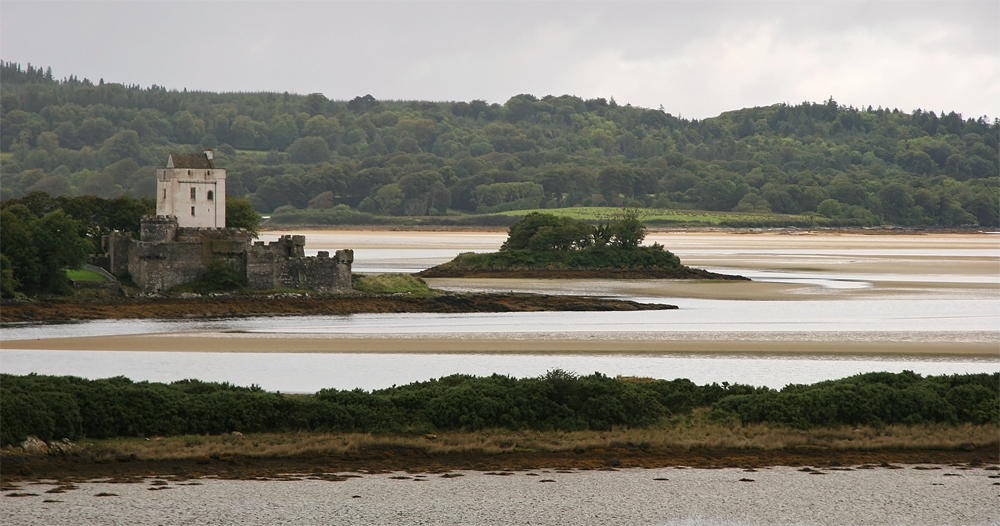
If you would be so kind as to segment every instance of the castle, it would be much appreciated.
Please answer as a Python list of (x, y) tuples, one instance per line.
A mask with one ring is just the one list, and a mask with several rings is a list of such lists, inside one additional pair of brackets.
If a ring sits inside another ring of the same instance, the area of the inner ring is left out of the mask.
[(304, 255), (305, 236), (282, 236), (275, 243), (252, 242), (250, 233), (241, 228), (225, 228), (225, 191), (226, 171), (215, 167), (211, 149), (201, 154), (170, 154), (166, 168), (157, 170), (157, 198), (156, 215), (142, 217), (140, 240), (134, 239), (131, 233), (115, 232), (103, 238), (104, 255), (100, 262), (114, 275), (128, 274), (144, 293), (159, 293), (174, 286), (203, 278), (210, 264), (224, 261), (240, 272), (250, 290), (266, 290), (278, 288), (308, 290), (329, 293), (351, 292), (352, 250), (337, 250), (332, 258), (328, 252), (320, 251), (315, 258)]

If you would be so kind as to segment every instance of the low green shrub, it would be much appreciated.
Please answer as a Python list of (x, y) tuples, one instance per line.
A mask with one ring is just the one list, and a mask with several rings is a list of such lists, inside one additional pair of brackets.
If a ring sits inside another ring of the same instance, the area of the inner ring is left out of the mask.
[(30, 434), (46, 440), (140, 436), (300, 431), (400, 433), (498, 428), (548, 430), (606, 430), (615, 427), (648, 427), (699, 408), (711, 408), (712, 417), (725, 422), (764, 423), (805, 428), (821, 426), (944, 423), (1000, 424), (1000, 373), (921, 377), (913, 373), (871, 373), (809, 385), (790, 385), (781, 390), (715, 383), (699, 386), (686, 379), (637, 381), (611, 378), (598, 373), (581, 377), (560, 370), (539, 377), (518, 379), (500, 375), (485, 377), (457, 375), (374, 391), (325, 389), (313, 395), (288, 396), (252, 387), (188, 380), (168, 384), (132, 381), (123, 377), (89, 380), (74, 377), (0, 375), (0, 445), (19, 444)]

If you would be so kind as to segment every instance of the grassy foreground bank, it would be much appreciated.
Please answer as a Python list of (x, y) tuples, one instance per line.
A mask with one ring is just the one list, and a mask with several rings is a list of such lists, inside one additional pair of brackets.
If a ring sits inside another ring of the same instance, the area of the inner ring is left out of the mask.
[(799, 470), (817, 476), (831, 470), (898, 469), (905, 463), (916, 469), (938, 469), (940, 465), (984, 466), (994, 470), (999, 462), (996, 427), (992, 425), (951, 425), (933, 424), (816, 428), (808, 430), (762, 425), (723, 425), (707, 421), (698, 410), (692, 417), (658, 429), (616, 429), (609, 431), (514, 431), (498, 429), (417, 436), (358, 433), (259, 433), (89, 440), (42, 452), (0, 450), (0, 488), (17, 491), (19, 481), (56, 480), (63, 484), (93, 480), (140, 483), (150, 478), (178, 481), (207, 477), (237, 480), (309, 480), (343, 481), (360, 473), (401, 472), (442, 474), (446, 477), (462, 476), (456, 470), (485, 471), (495, 475), (511, 475), (513, 471), (677, 467), (712, 468), (735, 467), (751, 470), (771, 466), (806, 466)]
[(351, 457), (374, 451), (413, 450), (429, 456), (530, 454), (575, 453), (628, 449), (651, 451), (692, 451), (701, 450), (803, 453), (810, 451), (869, 452), (903, 450), (912, 451), (997, 449), (996, 427), (989, 425), (970, 425), (922, 424), (914, 425), (817, 427), (808, 430), (762, 424), (723, 424), (713, 421), (707, 410), (696, 410), (691, 416), (667, 422), (656, 428), (618, 428), (607, 431), (551, 431), (495, 429), (446, 432), (423, 435), (407, 435), (359, 433), (251, 433), (244, 435), (189, 435), (169, 437), (104, 439), (85, 442), (88, 452), (97, 459), (112, 460), (123, 454), (147, 460), (175, 460), (213, 458), (225, 455), (249, 458), (287, 458), (324, 456)]

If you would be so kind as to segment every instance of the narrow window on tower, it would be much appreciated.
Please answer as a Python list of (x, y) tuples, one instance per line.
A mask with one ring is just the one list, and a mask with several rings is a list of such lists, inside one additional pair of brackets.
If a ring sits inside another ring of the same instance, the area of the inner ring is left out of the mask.
[(191, 188), (190, 191), (190, 198), (192, 199), (196, 199), (196, 188)]
[(214, 192), (210, 190), (207, 193), (207, 200), (212, 201), (214, 200)]
[(193, 205), (191, 208), (191, 216), (195, 216), (195, 208)]

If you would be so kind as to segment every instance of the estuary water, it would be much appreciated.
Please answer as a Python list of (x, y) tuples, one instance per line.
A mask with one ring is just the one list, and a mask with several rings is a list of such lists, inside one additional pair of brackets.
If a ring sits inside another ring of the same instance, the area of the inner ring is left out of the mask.
[(529, 354), (525, 355), (494, 354), (294, 353), (221, 353), (86, 351), (3, 351), (3, 373), (23, 374), (42, 371), (46, 374), (102, 378), (121, 375), (137, 381), (170, 382), (188, 378), (244, 385), (256, 384), (266, 390), (290, 393), (311, 393), (327, 388), (373, 390), (456, 374), (483, 376), (498, 374), (519, 378), (540, 376), (555, 368), (584, 375), (597, 372), (611, 376), (631, 376), (666, 379), (685, 378), (699, 384), (727, 382), (781, 388), (789, 384), (807, 384), (874, 371), (900, 372), (910, 370), (923, 375), (986, 373), (1000, 371), (1000, 361), (991, 358), (814, 356), (740, 355)]
[[(579, 373), (690, 379), (699, 383), (727, 381), (774, 387), (838, 378), (863, 372), (912, 370), (925, 375), (1000, 371), (1000, 236), (879, 236), (727, 235), (662, 233), (649, 236), (677, 253), (684, 263), (752, 277), (754, 283), (695, 283), (664, 280), (430, 280), (432, 286), (452, 291), (519, 292), (592, 295), (678, 305), (678, 310), (631, 312), (573, 312), (319, 316), (197, 320), (112, 320), (65, 324), (6, 326), (0, 333), (0, 371), (7, 373), (73, 374), (93, 378), (124, 375), (137, 380), (172, 381), (189, 378), (247, 384), (288, 392), (311, 392), (322, 388), (373, 389), (455, 374), (536, 376), (556, 367)], [(506, 237), (502, 232), (369, 232), (307, 231), (307, 252), (355, 246), (356, 271), (416, 271), (447, 260), (460, 252), (496, 250)], [(264, 241), (284, 233), (266, 233)], [(893, 355), (877, 354), (891, 347)]]

